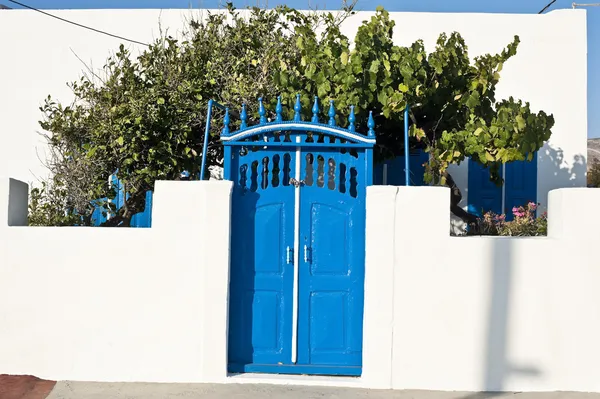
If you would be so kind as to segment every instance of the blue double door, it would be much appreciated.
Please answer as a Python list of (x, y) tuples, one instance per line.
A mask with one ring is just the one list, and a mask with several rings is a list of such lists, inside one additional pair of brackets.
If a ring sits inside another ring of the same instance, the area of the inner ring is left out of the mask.
[(240, 157), (234, 163), (237, 176), (234, 182), (232, 234), (232, 255), (230, 287), (229, 342), (229, 372), (254, 372), (329, 375), (360, 375), (362, 360), (362, 330), (364, 289), (365, 219), (364, 184), (360, 184), (362, 175), (357, 159), (336, 151), (321, 150), (312, 152), (292, 148), (287, 151), (265, 151)]
[(486, 213), (491, 211), (497, 214), (505, 214), (508, 221), (513, 219), (512, 208), (524, 206), (529, 202), (537, 203), (537, 152), (531, 161), (515, 161), (505, 164), (500, 170), (500, 175), (504, 180), (504, 186), (498, 186), (490, 180), (490, 170), (482, 167), (479, 163), (469, 160), (468, 189), (468, 211), (481, 217)]

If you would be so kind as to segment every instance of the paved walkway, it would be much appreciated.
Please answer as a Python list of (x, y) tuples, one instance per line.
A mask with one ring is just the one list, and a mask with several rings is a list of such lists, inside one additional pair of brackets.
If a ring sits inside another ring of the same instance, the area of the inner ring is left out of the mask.
[(600, 394), (556, 392), (552, 393), (487, 393), (438, 392), (428, 391), (389, 391), (367, 390), (349, 388), (305, 387), (277, 385), (227, 384), (222, 385), (208, 384), (161, 384), (139, 383), (94, 383), (72, 382), (58, 382), (47, 399), (165, 399), (169, 398), (214, 399), (231, 399), (254, 398), (277, 399), (451, 399), (585, 399), (600, 399)]

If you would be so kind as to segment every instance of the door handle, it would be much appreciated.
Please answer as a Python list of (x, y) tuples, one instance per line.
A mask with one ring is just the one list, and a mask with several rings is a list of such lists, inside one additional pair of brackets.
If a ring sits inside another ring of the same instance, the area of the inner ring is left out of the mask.
[(289, 245), (288, 247), (287, 245), (286, 252), (286, 263), (289, 264), (290, 264), (291, 260), (290, 252), (291, 252)]
[(304, 245), (304, 262), (307, 263), (308, 263), (308, 249), (307, 245)]

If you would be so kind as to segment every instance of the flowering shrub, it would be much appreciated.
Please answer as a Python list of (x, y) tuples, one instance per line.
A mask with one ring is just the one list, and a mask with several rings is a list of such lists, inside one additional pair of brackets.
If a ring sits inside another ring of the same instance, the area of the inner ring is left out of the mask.
[(518, 236), (543, 236), (547, 235), (547, 214), (545, 211), (540, 217), (536, 217), (536, 213), (537, 205), (530, 201), (527, 205), (519, 207), (513, 207), (512, 211), (514, 218), (512, 221), (507, 221), (505, 215), (500, 215), (490, 212), (486, 213), (479, 221), (477, 230), (480, 235)]

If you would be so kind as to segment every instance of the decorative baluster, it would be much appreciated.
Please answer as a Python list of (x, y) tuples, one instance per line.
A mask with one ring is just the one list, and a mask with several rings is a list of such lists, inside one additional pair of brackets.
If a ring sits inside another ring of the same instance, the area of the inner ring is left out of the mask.
[(276, 107), (276, 122), (281, 122), (283, 121), (282, 114), (283, 109), (281, 101), (281, 96), (278, 96), (277, 99), (278, 99)]
[(296, 97), (296, 101), (294, 107), (294, 112), (295, 110), (294, 117), (294, 121), (301, 121), (301, 109), (300, 94), (297, 94)]
[(267, 123), (266, 112), (263, 102), (262, 97), (258, 99), (259, 103), (259, 108), (260, 124), (264, 124)]
[(311, 121), (313, 123), (319, 123), (319, 115), (318, 117), (319, 111), (319, 107), (318, 98), (316, 95), (315, 98), (314, 104), (312, 110), (313, 115)]
[(329, 125), (332, 126), (336, 126), (335, 117), (336, 113), (335, 112), (334, 101), (332, 100), (330, 100), (330, 105), (328, 114), (329, 116)]
[(224, 126), (222, 130), (222, 135), (227, 135), (230, 133), (229, 129), (230, 119), (229, 112), (229, 108), (227, 107), (225, 111), (224, 119), (223, 120)]
[(248, 120), (247, 109), (245, 102), (242, 106), (241, 115), (240, 113), (241, 122), (240, 129), (242, 130), (247, 128), (247, 118)]
[(368, 132), (368, 137), (373, 138), (375, 137), (375, 130), (374, 132), (375, 122), (372, 113), (372, 111), (370, 111), (369, 114), (368, 123), (367, 125), (369, 129)]
[(355, 121), (356, 119), (355, 114), (354, 107), (352, 104), (350, 107), (350, 114), (348, 118), (349, 126), (348, 125), (348, 130), (351, 132), (355, 132)]

